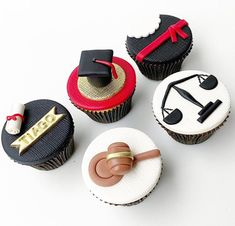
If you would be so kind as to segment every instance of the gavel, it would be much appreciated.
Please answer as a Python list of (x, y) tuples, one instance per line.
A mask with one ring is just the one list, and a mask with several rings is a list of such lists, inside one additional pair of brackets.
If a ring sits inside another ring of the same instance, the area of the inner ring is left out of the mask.
[(157, 149), (150, 150), (139, 154), (133, 155), (130, 149), (129, 145), (123, 142), (116, 142), (111, 144), (106, 152), (102, 152), (93, 157), (89, 165), (89, 173), (91, 178), (97, 185), (104, 186), (111, 186), (115, 184), (121, 180), (123, 176), (129, 172), (139, 161), (141, 161), (161, 156), (160, 155), (160, 151)]
[(113, 175), (124, 175), (129, 172), (136, 163), (140, 161), (160, 156), (160, 151), (157, 149), (151, 150), (146, 152), (140, 153), (134, 156), (132, 154), (130, 148), (126, 143), (121, 142), (117, 142), (112, 144), (108, 147), (107, 156), (106, 154), (107, 165), (110, 171)]

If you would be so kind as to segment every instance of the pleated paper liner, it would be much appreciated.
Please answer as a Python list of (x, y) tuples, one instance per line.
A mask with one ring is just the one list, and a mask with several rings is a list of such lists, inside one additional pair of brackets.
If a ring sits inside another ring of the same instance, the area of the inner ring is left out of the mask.
[(74, 151), (74, 140), (72, 136), (69, 141), (67, 145), (64, 147), (60, 153), (51, 159), (43, 163), (35, 165), (32, 165), (32, 167), (40, 170), (44, 170), (46, 171), (50, 170), (55, 169), (61, 166), (70, 158)]
[(126, 43), (126, 48), (128, 53), (133, 60), (134, 60), (142, 74), (146, 77), (152, 80), (162, 80), (168, 76), (176, 72), (180, 71), (181, 67), (182, 64), (184, 60), (188, 55), (190, 52), (192, 48), (193, 44), (191, 44), (191, 45), (184, 55), (179, 59), (177, 60), (164, 63), (149, 63), (141, 62), (137, 61), (135, 57), (129, 50)]
[(116, 107), (112, 109), (100, 111), (91, 111), (79, 108), (72, 102), (74, 105), (76, 107), (81, 110), (89, 116), (92, 120), (102, 123), (110, 123), (115, 122), (119, 120), (128, 114), (131, 109), (132, 97), (134, 93), (125, 101), (125, 102)]
[(163, 170), (163, 164), (162, 164), (160, 177), (159, 178), (157, 182), (151, 191), (146, 195), (140, 199), (130, 203), (122, 204), (118, 204), (107, 202), (103, 200), (98, 197), (91, 191), (90, 191), (94, 197), (100, 200), (100, 201), (113, 206), (121, 206), (128, 207), (139, 204), (140, 203), (144, 201), (156, 188), (161, 178)]
[(198, 144), (203, 142), (210, 138), (218, 129), (222, 127), (227, 120), (229, 116), (229, 114), (226, 118), (220, 125), (213, 129), (207, 132), (199, 134), (191, 135), (177, 133), (170, 130), (163, 126), (158, 120), (154, 114), (155, 118), (160, 126), (165, 129), (168, 134), (175, 140), (181, 143), (186, 144), (192, 145), (193, 144)]

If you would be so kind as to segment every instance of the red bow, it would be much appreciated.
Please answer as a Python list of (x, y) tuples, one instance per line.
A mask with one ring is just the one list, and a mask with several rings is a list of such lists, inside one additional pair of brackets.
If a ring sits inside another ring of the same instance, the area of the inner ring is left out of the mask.
[(16, 121), (17, 119), (17, 117), (19, 117), (23, 120), (22, 121), (24, 120), (24, 116), (20, 114), (15, 114), (11, 116), (7, 116), (6, 119), (7, 121), (12, 120)]
[(158, 37), (152, 42), (139, 52), (136, 56), (136, 60), (139, 60), (137, 61), (142, 62), (145, 57), (149, 55), (149, 54), (160, 46), (166, 41), (170, 38), (171, 38), (172, 43), (174, 43), (178, 41), (177, 38), (177, 33), (181, 38), (185, 39), (188, 38), (188, 34), (187, 34), (181, 29), (185, 26), (189, 24), (184, 20), (179, 20), (178, 22), (168, 27), (168, 28), (163, 34)]

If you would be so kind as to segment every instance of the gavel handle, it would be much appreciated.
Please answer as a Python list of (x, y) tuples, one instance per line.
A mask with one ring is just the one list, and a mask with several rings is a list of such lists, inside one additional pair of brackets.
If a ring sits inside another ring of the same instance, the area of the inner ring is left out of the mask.
[(140, 161), (149, 159), (153, 158), (158, 157), (161, 155), (160, 152), (160, 150), (158, 149), (155, 149), (145, 152), (137, 154), (134, 156), (134, 163), (136, 163)]

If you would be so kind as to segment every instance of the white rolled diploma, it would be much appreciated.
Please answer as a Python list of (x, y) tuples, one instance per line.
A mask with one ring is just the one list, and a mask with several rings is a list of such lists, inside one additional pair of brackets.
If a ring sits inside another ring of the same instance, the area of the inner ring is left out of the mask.
[[(17, 115), (16, 120), (14, 120), (12, 119), (7, 121), (5, 128), (6, 132), (12, 135), (15, 135), (20, 133), (20, 131), (22, 123), (22, 118), (18, 116)], [(12, 106), (11, 111), (9, 115), (10, 116), (14, 115), (15, 114), (19, 114), (24, 115), (25, 105), (23, 104), (18, 103), (13, 105)]]

